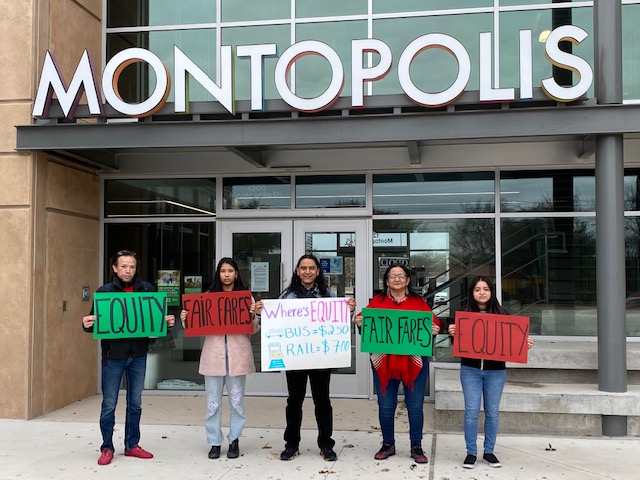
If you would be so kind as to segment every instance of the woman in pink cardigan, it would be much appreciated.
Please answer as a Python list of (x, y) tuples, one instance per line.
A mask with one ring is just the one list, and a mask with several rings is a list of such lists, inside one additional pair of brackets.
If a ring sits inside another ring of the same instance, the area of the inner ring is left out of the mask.
[[(227, 453), (227, 458), (239, 458), (239, 441), (246, 419), (244, 407), (244, 397), (246, 381), (246, 375), (256, 372), (250, 336), (245, 334), (232, 334), (228, 335), (206, 335), (202, 349), (199, 368), (199, 373), (205, 377), (205, 387), (207, 395), (207, 410), (205, 418), (206, 437), (211, 448), (208, 454), (209, 459), (219, 459), (221, 446), (224, 439), (221, 422), (221, 407), (224, 385), (226, 385), (231, 412), (228, 438), (229, 446)], [(231, 258), (225, 257), (218, 262), (210, 292), (218, 292), (240, 290), (247, 290), (240, 279), (237, 262)], [(262, 309), (262, 302), (253, 303), (250, 311), (253, 316), (254, 334), (260, 327), (256, 314)], [(180, 317), (184, 326), (187, 316), (187, 310), (182, 310)]]

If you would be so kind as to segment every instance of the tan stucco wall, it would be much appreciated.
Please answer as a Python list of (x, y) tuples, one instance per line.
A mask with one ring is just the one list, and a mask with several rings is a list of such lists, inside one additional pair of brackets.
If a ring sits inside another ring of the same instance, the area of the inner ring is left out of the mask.
[(14, 0), (4, 5), (0, 17), (0, 167), (0, 248), (4, 267), (0, 272), (0, 301), (9, 321), (0, 322), (0, 375), (6, 388), (0, 389), (0, 418), (33, 418), (95, 393), (97, 389), (97, 342), (81, 330), (81, 319), (89, 310), (90, 304), (81, 300), (82, 286), (97, 287), (99, 259), (99, 183), (95, 174), (64, 164), (61, 160), (42, 153), (16, 151), (16, 125), (32, 123), (31, 111), (43, 58), (47, 48), (53, 52), (64, 75), (69, 81), (84, 48), (88, 48), (97, 66), (101, 57), (101, 26), (102, 2), (98, 0)]

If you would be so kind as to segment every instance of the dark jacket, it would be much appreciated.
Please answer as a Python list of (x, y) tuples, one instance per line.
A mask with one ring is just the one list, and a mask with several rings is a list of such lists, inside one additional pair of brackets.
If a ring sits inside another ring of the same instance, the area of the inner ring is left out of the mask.
[[(101, 339), (102, 355), (102, 362), (105, 366), (108, 358), (120, 360), (130, 357), (141, 357), (147, 354), (150, 341), (150, 338), (126, 338), (122, 339)], [(114, 275), (113, 281), (98, 288), (97, 292), (124, 292), (124, 286), (119, 277)], [(133, 278), (134, 288), (134, 292), (153, 292), (157, 290), (153, 285), (143, 280), (137, 275)], [(84, 332), (93, 332), (93, 326), (86, 329), (83, 325)], [(94, 311), (93, 305), (89, 314), (93, 315)]]

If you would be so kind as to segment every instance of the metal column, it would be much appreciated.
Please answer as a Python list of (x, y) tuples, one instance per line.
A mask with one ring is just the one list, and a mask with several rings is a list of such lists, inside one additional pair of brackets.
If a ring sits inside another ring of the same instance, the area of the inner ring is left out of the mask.
[[(623, 138), (622, 133), (596, 136), (596, 249), (598, 353), (598, 389), (607, 392), (627, 392), (625, 274), (624, 213), (624, 179)], [(595, 90), (598, 104), (622, 104), (622, 49), (621, 0), (595, 0), (594, 5), (595, 53)], [(627, 416), (602, 415), (602, 435), (619, 436), (627, 435)]]

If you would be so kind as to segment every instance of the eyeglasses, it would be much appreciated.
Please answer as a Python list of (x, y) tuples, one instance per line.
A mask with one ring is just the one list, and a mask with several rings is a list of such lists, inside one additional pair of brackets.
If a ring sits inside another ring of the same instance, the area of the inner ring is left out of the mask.
[(409, 277), (408, 276), (403, 274), (389, 274), (388, 277), (390, 279), (404, 280)]

